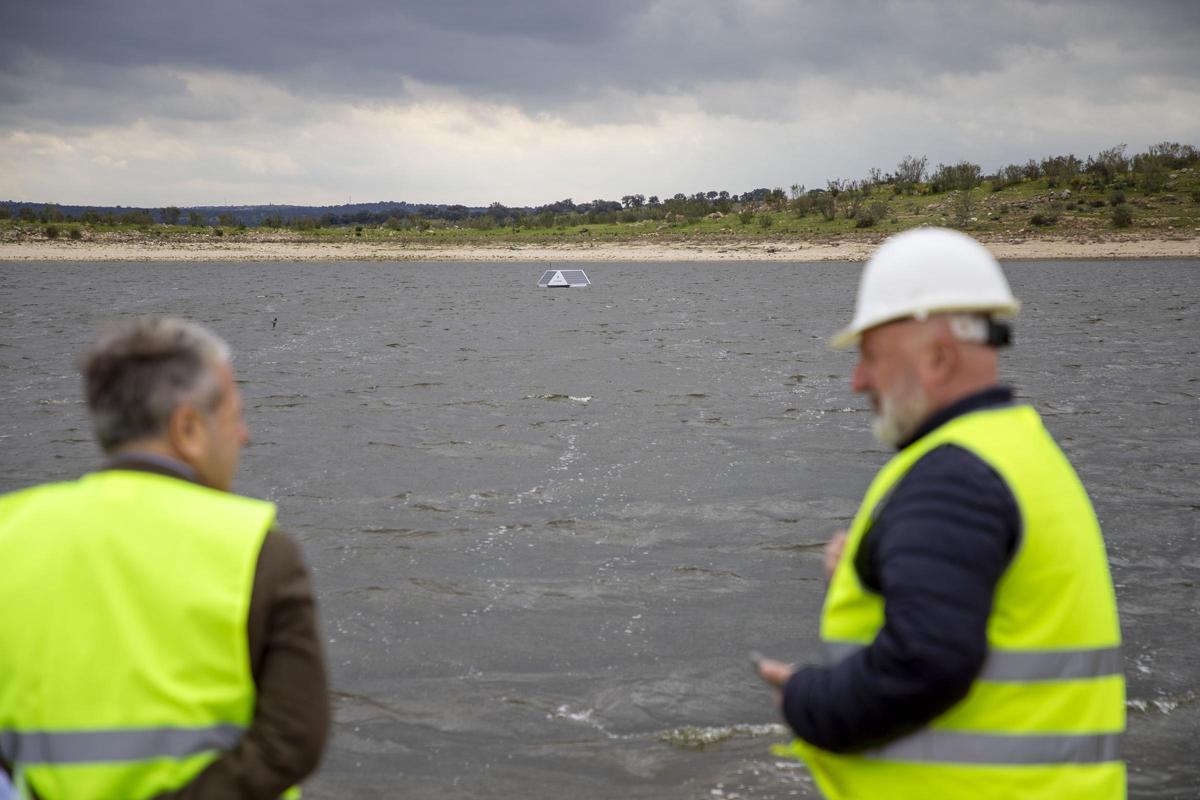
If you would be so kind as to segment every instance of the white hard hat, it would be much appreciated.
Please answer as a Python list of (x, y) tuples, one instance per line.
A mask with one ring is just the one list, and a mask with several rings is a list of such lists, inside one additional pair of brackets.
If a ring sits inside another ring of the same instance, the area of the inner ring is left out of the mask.
[(876, 250), (863, 269), (852, 322), (831, 339), (833, 348), (843, 348), (856, 344), (864, 331), (884, 323), (912, 317), (925, 320), (931, 314), (947, 312), (979, 312), (1002, 317), (1015, 315), (1020, 305), (1013, 295), (998, 262), (987, 249), (970, 237), (955, 231), (937, 228), (922, 228), (904, 232), (889, 239)]

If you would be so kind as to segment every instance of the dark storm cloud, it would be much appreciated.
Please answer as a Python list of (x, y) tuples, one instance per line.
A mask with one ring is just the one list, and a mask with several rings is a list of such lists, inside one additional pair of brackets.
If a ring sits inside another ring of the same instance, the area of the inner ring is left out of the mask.
[(402, 99), (407, 79), (538, 110), (584, 101), (607, 91), (690, 94), (707, 83), (771, 80), (818, 76), (846, 82), (849, 87), (892, 86), (919, 90), (921, 83), (942, 76), (991, 70), (1022, 48), (1111, 47), (1115, 41), (1134, 42), (1133, 52), (1112, 52), (1113, 60), (1136, 59), (1126, 69), (1149, 78), (1195, 78), (1200, 4), (1191, 2), (908, 3), (663, 0), (611, 0), (607, 2), (426, 0), (422, 2), (278, 0), (219, 0), (184, 5), (153, 0), (54, 2), (11, 0), (0, 7), (0, 102), (9, 120), (45, 118), (87, 124), (105, 118), (120, 122), (137, 115), (214, 118), (242, 111), (195, 99), (173, 73), (209, 69), (262, 79), (291, 89), (350, 100)]
[[(547, 75), (527, 75), (521, 67), (523, 50), (549, 46), (563, 55), (601, 45), (614, 34), (622, 19), (642, 3), (619, 3), (567, 12), (557, 3), (445, 2), (398, 4), (383, 2), (243, 2), (224, 0), (186, 6), (142, 0), (114, 2), (47, 3), (25, 2), (6, 4), (0, 14), (0, 68), (30, 77), (35, 55), (87, 67), (116, 68), (159, 66), (186, 69), (222, 69), (283, 79), (319, 80), (329, 87), (353, 94), (387, 93), (388, 86), (361, 81), (363, 77), (417, 78), (497, 85), (544, 83)], [(551, 67), (549, 75), (572, 74), (576, 65), (564, 62)]]

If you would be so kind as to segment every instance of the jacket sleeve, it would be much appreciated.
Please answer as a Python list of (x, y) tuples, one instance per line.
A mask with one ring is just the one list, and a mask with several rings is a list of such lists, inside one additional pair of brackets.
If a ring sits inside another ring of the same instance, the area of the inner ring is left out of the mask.
[(995, 586), (1007, 566), (1019, 535), (1019, 515), (1014, 498), (1003, 480), (975, 454), (948, 444), (926, 454), (899, 483), (858, 550), (855, 567), (865, 587), (885, 597), (885, 623), (872, 644), (833, 666), (811, 666), (798, 670), (784, 687), (783, 708), (786, 720), (799, 737), (819, 747), (838, 752), (850, 752), (881, 744), (923, 726), (964, 697), (981, 669), (987, 654), (986, 632)]
[(297, 543), (287, 534), (271, 531), (264, 540), (256, 570), (248, 624), (252, 673), (258, 690), (253, 722), (236, 747), (218, 758), (185, 787), (159, 797), (174, 800), (197, 800), (216, 797), (243, 800), (276, 798), (316, 769), (327, 738), (330, 716), (323, 652), (318, 634), (315, 601), (310, 577)]

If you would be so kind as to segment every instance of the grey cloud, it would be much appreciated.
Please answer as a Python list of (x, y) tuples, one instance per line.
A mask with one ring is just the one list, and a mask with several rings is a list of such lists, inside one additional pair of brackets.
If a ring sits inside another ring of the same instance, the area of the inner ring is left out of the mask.
[(407, 6), (406, 13), (437, 28), (488, 37), (501, 36), (538, 40), (556, 40), (574, 44), (583, 44), (606, 40), (620, 30), (622, 23), (647, 5), (643, 0), (618, 0), (606, 3), (552, 2), (516, 2), (505, 0), (482, 3), (475, 0), (442, 0), (436, 3), (416, 3)]
[(95, 126), (132, 124), (140, 120), (155, 122), (169, 129), (178, 125), (189, 126), (198, 134), (203, 126), (226, 126), (234, 124), (247, 128), (263, 120), (294, 124), (320, 114), (322, 106), (299, 103), (286, 97), (263, 98), (258, 84), (235, 78), (209, 91), (194, 89), (173, 67), (143, 66), (98, 67), (71, 60), (54, 60), (26, 53), (18, 70), (0, 73), (0, 109), (4, 110), (0, 130), (25, 129), (65, 135), (77, 134)]
[[(995, 68), (1016, 48), (1111, 47), (1114, 42), (1137, 41), (1136, 53), (1115, 48), (1111, 57), (1139, 75), (1144, 69), (1168, 78), (1194, 76), (1198, 63), (1194, 41), (1200, 29), (1200, 4), (1188, 2), (1104, 3), (1007, 3), (727, 2), (684, 0), (565, 2), (561, 0), (447, 0), (396, 3), (373, 0), (347, 2), (215, 0), (182, 6), (157, 0), (55, 2), (5, 2), (0, 13), (0, 103), (10, 110), (35, 101), (13, 85), (46, 78), (49, 86), (103, 84), (96, 89), (165, 115), (211, 112), (190, 110), (185, 88), (163, 84), (149, 92), (122, 83), (142, 68), (221, 70), (260, 77), (293, 89), (351, 99), (401, 99), (406, 78), (540, 111), (618, 91), (640, 94), (693, 92), (711, 82), (735, 82), (817, 76), (844, 82), (848, 87), (887, 86), (917, 90), (940, 75), (977, 73)], [(98, 109), (87, 108), (80, 114), (90, 120)]]

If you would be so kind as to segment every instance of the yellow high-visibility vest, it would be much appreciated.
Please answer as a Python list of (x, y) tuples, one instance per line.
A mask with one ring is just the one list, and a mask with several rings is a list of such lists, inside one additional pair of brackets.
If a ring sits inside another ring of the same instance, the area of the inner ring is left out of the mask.
[(800, 740), (776, 750), (805, 760), (826, 796), (840, 800), (896, 799), (1047, 800), (1126, 797), (1125, 766), (1119, 755), (1119, 738), (1125, 727), (1125, 689), (1120, 656), (1121, 639), (1115, 597), (1101, 533), (1090, 502), (1076, 474), (1031, 407), (1015, 405), (969, 413), (949, 421), (898, 453), (874, 479), (852, 524), (843, 555), (831, 581), (822, 616), (821, 637), (835, 660), (870, 644), (885, 622), (885, 598), (863, 587), (854, 567), (856, 553), (892, 489), (924, 454), (943, 444), (959, 445), (978, 456), (998, 473), (1015, 496), (1022, 526), (1016, 552), (997, 586), (987, 628), (988, 656), (966, 697), (920, 730), (879, 747), (848, 755), (823, 750)]
[(0, 548), (5, 564), (0, 588), (0, 722), (0, 754), (15, 767), (17, 789), (33, 789), (43, 800), (105, 798), (136, 800), (185, 785), (223, 752), (233, 748), (252, 719), (256, 697), (247, 642), (247, 618), (258, 555), (275, 515), (275, 505), (144, 472), (113, 470), (90, 474), (77, 481), (33, 488), (0, 497)]

